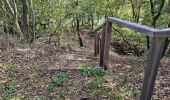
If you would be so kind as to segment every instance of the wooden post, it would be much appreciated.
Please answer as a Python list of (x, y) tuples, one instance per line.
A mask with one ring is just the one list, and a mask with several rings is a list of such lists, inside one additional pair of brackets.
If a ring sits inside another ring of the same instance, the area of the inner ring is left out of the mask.
[(95, 35), (94, 46), (94, 54), (96, 57), (99, 53), (99, 43), (100, 39), (99, 34), (97, 34)]
[(108, 65), (109, 56), (110, 44), (111, 37), (112, 29), (112, 23), (111, 22), (107, 22), (106, 27), (105, 39), (104, 52), (104, 69), (107, 70), (108, 68), (107, 69)]
[(102, 67), (104, 66), (104, 52), (105, 38), (106, 28), (106, 24), (104, 24), (102, 28), (102, 35), (100, 45), (100, 57), (99, 66)]
[(143, 86), (141, 96), (141, 100), (151, 100), (152, 95), (153, 91), (156, 78), (157, 74), (160, 64), (161, 57), (162, 55), (163, 49), (165, 42), (165, 38), (155, 37), (154, 37), (152, 41), (152, 43), (148, 58), (147, 69), (145, 73)]
[(97, 47), (97, 34), (95, 35), (94, 44), (94, 56), (97, 56), (97, 49), (96, 51)]
[(102, 34), (101, 44), (100, 51), (100, 62), (99, 66), (102, 67), (104, 67), (105, 70), (107, 70), (108, 64), (109, 53), (110, 45), (111, 36), (112, 28), (112, 23), (111, 22), (107, 22), (103, 27)]

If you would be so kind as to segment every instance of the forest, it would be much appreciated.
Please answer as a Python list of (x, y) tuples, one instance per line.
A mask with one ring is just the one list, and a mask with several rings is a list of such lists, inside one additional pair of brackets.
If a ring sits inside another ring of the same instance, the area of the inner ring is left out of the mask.
[(170, 100), (170, 37), (170, 10), (170, 0), (0, 0), (0, 100)]

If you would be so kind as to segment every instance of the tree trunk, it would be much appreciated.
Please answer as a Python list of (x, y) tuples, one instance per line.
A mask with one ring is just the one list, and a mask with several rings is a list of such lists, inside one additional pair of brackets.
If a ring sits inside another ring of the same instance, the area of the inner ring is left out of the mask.
[[(83, 47), (83, 43), (82, 39), (80, 35), (80, 20), (78, 16), (79, 15), (76, 15), (76, 19), (77, 29), (77, 33), (79, 41), (80, 47)], [(76, 6), (80, 5), (78, 4), (78, 0), (76, 2)]]
[(94, 18), (92, 13), (91, 15), (91, 27), (92, 31), (94, 27)]
[(140, 10), (141, 6), (140, 8), (141, 5), (140, 4), (137, 0), (134, 0), (136, 1), (130, 0), (132, 9), (132, 13), (134, 21), (134, 22), (138, 23), (139, 22)]
[(24, 35), (24, 39), (26, 39), (28, 43), (29, 35), (29, 4), (28, 0), (23, 0), (23, 29), (22, 30)]
[(34, 41), (35, 37), (35, 15), (33, 6), (32, 1), (33, 0), (30, 0), (30, 6), (32, 18), (32, 29), (31, 27), (32, 30), (30, 38), (30, 43), (32, 43)]
[(79, 41), (80, 47), (83, 47), (83, 43), (82, 39), (80, 35), (80, 25), (78, 16), (76, 21), (77, 25), (77, 33)]
[(20, 39), (23, 37), (21, 29), (18, 22), (18, 12), (16, 2), (17, 1), (13, 0), (14, 9), (13, 7), (14, 15), (14, 25), (16, 28), (17, 29), (17, 33), (19, 33), (20, 37)]

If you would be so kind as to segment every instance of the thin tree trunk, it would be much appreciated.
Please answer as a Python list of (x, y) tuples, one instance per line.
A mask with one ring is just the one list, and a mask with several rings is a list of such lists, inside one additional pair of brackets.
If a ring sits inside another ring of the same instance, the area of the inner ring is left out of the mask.
[(140, 1), (134, 0), (136, 1), (130, 0), (132, 9), (132, 13), (134, 21), (134, 22), (138, 23), (139, 22), (140, 10), (141, 7), (139, 6), (141, 6), (139, 2)]
[(78, 16), (76, 21), (77, 25), (77, 33), (79, 41), (80, 47), (83, 47), (83, 43), (82, 39), (80, 35), (80, 25)]
[(19, 32), (20, 38), (20, 40), (23, 36), (22, 37), (22, 32), (18, 22), (18, 12), (16, 2), (17, 1), (13, 0), (14, 9), (13, 7), (14, 13), (14, 26), (16, 27), (18, 34)]
[(23, 27), (22, 32), (23, 30), (24, 37), (27, 41), (28, 43), (29, 33), (29, 4), (28, 0), (23, 0)]
[[(9, 12), (8, 14), (11, 19), (12, 19), (11, 22), (12, 22), (14, 27), (16, 30), (16, 31), (19, 35), (20, 39), (22, 38), (22, 32), (20, 26), (18, 22), (18, 12), (16, 2), (16, 0), (12, 0), (10, 3), (9, 0), (5, 0), (5, 2), (9, 10)], [(8, 10), (5, 9), (5, 6), (3, 9), (6, 11), (8, 11)], [(2, 1), (2, 3), (3, 3), (3, 2)], [(12, 3), (12, 4), (11, 5), (11, 3)], [(13, 6), (12, 7), (12, 5), (13, 5)]]
[[(7, 4), (9, 9), (10, 9), (11, 14), (14, 15), (14, 10), (11, 5), (9, 1), (10, 0), (5, 0), (6, 4)], [(14, 2), (15, 2), (15, 1), (14, 0)]]
[[(80, 20), (78, 16), (79, 15), (76, 15), (76, 19), (77, 27), (77, 33), (79, 41), (80, 47), (83, 47), (83, 43), (82, 39), (80, 35)], [(76, 2), (76, 6), (80, 5), (78, 4), (78, 0)]]
[(30, 6), (32, 18), (32, 28), (30, 29), (32, 29), (30, 43), (32, 43), (34, 41), (35, 37), (35, 26), (36, 28), (35, 23), (35, 15), (33, 6), (32, 1), (33, 0), (30, 0)]
[(94, 18), (92, 13), (91, 15), (91, 29), (93, 29), (94, 25)]

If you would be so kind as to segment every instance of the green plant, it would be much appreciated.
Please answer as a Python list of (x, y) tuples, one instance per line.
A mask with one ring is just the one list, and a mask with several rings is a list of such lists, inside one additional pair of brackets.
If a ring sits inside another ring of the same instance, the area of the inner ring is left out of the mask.
[(113, 99), (114, 100), (123, 100), (123, 97), (120, 95), (118, 94), (114, 96)]
[(65, 73), (61, 73), (58, 75), (54, 76), (51, 78), (51, 82), (52, 86), (61, 86), (67, 84), (68, 80), (68, 75)]
[(108, 86), (104, 85), (104, 83), (106, 80), (106, 78), (104, 77), (96, 77), (94, 81), (91, 81), (88, 85), (87, 83), (87, 87), (91, 90), (92, 90), (92, 97), (97, 98), (95, 97), (99, 98), (98, 97), (100, 98), (100, 95), (102, 99), (102, 96), (108, 96), (109, 97), (110, 96), (112, 92), (111, 93), (112, 89), (112, 88)]
[(106, 72), (104, 70), (95, 68), (83, 67), (82, 67), (80, 71), (82, 75), (89, 76), (97, 76), (102, 77), (106, 75)]
[(16, 90), (16, 85), (11, 85), (7, 86), (4, 86), (3, 90), (4, 96), (2, 98), (5, 100), (10, 100), (15, 96)]
[(120, 92), (115, 93), (114, 99), (117, 100), (121, 100), (128, 96), (132, 95), (132, 91), (131, 93), (130, 88), (128, 85), (129, 84), (125, 84), (120, 90)]
[(93, 81), (87, 84), (87, 87), (90, 89), (97, 89), (99, 86), (100, 85), (105, 81), (105, 77), (95, 77), (97, 78)]
[(70, 93), (72, 94), (76, 94), (81, 90), (77, 87), (73, 87), (70, 89)]
[(91, 82), (86, 86), (90, 89), (96, 89), (98, 87), (98, 83), (96, 82)]
[(12, 64), (9, 64), (5, 66), (5, 71), (10, 74), (14, 74), (17, 73), (17, 66)]
[(102, 86), (98, 88), (94, 91), (95, 93), (95, 95), (107, 95), (107, 96), (111, 95), (112, 91), (112, 89), (110, 87), (106, 86)]
[(141, 94), (139, 93), (142, 93), (138, 90), (134, 90), (133, 92), (133, 96), (136, 97), (140, 97)]
[(17, 66), (12, 64), (9, 64), (5, 66), (5, 71), (8, 75), (11, 80), (13, 81), (17, 81), (18, 80), (20, 76), (18, 74)]

